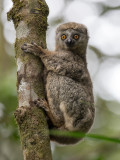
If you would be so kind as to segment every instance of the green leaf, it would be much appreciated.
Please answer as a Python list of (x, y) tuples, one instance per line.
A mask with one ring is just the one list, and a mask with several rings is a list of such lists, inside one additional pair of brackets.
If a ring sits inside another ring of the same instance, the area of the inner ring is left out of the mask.
[(50, 130), (50, 135), (64, 136), (68, 137), (77, 138), (85, 138), (83, 137), (89, 138), (101, 140), (107, 141), (111, 142), (118, 143), (120, 144), (120, 139), (118, 138), (114, 138), (102, 135), (94, 134), (88, 134), (77, 132), (63, 131), (54, 130)]

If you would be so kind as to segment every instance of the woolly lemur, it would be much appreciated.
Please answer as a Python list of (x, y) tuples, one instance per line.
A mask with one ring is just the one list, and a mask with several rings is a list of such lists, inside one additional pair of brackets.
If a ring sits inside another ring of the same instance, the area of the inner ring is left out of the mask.
[[(54, 127), (59, 130), (78, 131), (86, 133), (91, 127), (93, 123), (94, 117), (95, 108), (94, 107), (94, 103), (91, 80), (88, 72), (86, 60), (86, 50), (89, 37), (88, 34), (87, 29), (84, 25), (72, 22), (70, 23), (66, 23), (59, 26), (56, 31), (56, 47), (55, 51), (49, 51), (34, 43), (29, 44), (25, 44), (21, 47), (24, 52), (33, 54), (36, 56), (40, 57), (47, 71), (46, 84), (45, 83), (47, 101), (41, 101), (37, 102), (44, 108)], [(81, 139), (69, 138), (67, 137), (51, 136), (51, 139), (64, 144), (72, 144), (77, 142)]]

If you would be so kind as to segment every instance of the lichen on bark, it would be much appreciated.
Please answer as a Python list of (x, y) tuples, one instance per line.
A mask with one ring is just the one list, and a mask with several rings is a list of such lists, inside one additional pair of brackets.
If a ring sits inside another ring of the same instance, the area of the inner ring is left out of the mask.
[(8, 20), (13, 20), (16, 31), (16, 37), (15, 48), (16, 56), (15, 54), (17, 65), (17, 81), (18, 103), (18, 108), (15, 113), (15, 117), (19, 128), (20, 137), (22, 145), (24, 158), (26, 160), (51, 160), (51, 154), (50, 145), (49, 132), (45, 116), (42, 110), (36, 107), (33, 102), (35, 99), (44, 97), (44, 89), (42, 75), (43, 69), (43, 65), (40, 59), (32, 55), (24, 53), (21, 49), (21, 47), (25, 42), (30, 44), (31, 40), (40, 45), (42, 41), (44, 49), (46, 46), (46, 37), (47, 21), (47, 17), (49, 12), (48, 7), (45, 0), (13, 0), (13, 7), (8, 13)]

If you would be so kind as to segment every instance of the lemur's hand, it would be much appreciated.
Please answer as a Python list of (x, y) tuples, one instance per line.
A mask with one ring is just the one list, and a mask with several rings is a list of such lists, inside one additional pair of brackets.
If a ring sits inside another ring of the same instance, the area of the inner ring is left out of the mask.
[(31, 44), (29, 43), (24, 43), (23, 47), (22, 45), (21, 48), (25, 53), (29, 53), (33, 54), (37, 56), (39, 56), (42, 51), (42, 47), (37, 45), (36, 43), (32, 42)]

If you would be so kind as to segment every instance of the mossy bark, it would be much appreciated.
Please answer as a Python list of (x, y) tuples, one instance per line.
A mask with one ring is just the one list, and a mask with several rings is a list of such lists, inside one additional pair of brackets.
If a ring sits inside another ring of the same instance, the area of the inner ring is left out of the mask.
[(51, 154), (50, 145), (49, 132), (45, 116), (42, 110), (36, 107), (32, 102), (38, 98), (44, 98), (44, 90), (42, 77), (43, 67), (42, 63), (39, 59), (32, 55), (24, 53), (21, 49), (21, 47), (25, 42), (27, 43), (34, 42), (40, 45), (41, 41), (45, 49), (46, 47), (46, 35), (47, 23), (48, 7), (44, 0), (13, 0), (13, 7), (8, 13), (8, 20), (13, 20), (15, 26), (16, 32), (16, 36), (15, 49), (16, 53), (17, 71), (17, 80), (18, 102), (18, 108), (15, 113), (15, 117), (19, 128), (20, 136), (21, 141), (23, 150), (24, 160), (51, 160)]

